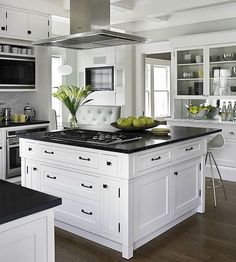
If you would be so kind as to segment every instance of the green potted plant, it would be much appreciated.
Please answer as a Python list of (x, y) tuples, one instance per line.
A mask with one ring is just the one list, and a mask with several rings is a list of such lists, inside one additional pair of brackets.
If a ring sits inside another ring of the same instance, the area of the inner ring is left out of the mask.
[(79, 107), (93, 100), (94, 99), (90, 99), (86, 100), (87, 97), (93, 92), (91, 84), (87, 86), (83, 87), (79, 87), (74, 85), (62, 85), (59, 87), (55, 87), (58, 89), (52, 94), (52, 96), (58, 99), (66, 106), (70, 113), (69, 119), (70, 127), (74, 128), (78, 126), (78, 121), (76, 116), (77, 110), (78, 112)]

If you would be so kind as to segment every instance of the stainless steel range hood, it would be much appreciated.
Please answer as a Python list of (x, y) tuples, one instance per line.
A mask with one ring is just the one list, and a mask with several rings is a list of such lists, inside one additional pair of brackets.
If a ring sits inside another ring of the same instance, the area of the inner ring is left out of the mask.
[(89, 49), (113, 46), (135, 44), (145, 43), (149, 41), (145, 38), (133, 35), (115, 32), (109, 30), (110, 22), (110, 0), (70, 0), (70, 35), (59, 37), (49, 38), (44, 40), (40, 40), (34, 43), (34, 45), (47, 46), (55, 46), (60, 47), (80, 50), (85, 49)]

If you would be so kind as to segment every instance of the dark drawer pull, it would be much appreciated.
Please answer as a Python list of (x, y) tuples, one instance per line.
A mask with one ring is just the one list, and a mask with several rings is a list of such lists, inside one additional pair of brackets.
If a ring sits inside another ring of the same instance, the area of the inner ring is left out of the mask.
[(1, 147), (0, 147), (1, 150), (3, 148)]
[(107, 162), (107, 166), (112, 166), (112, 162), (108, 161)]
[(5, 31), (6, 29), (3, 25), (1, 28), (2, 31)]
[(178, 174), (178, 172), (173, 172), (175, 173), (173, 174), (177, 176)]
[(47, 175), (47, 178), (54, 179), (55, 181), (56, 177), (54, 176)]
[(33, 167), (33, 171), (37, 171), (37, 168), (35, 167)]
[(82, 188), (83, 187), (92, 189), (92, 185), (90, 185), (88, 186), (82, 183), (81, 184)]
[(30, 147), (29, 146), (28, 151), (31, 151), (34, 150)]
[(90, 161), (90, 158), (84, 158), (80, 156), (79, 155), (79, 159), (82, 160), (86, 161)]
[(191, 148), (187, 148), (184, 150), (189, 151), (193, 150), (193, 147), (189, 147)]
[(158, 158), (151, 158), (151, 162), (152, 161), (160, 160), (161, 158), (161, 156), (156, 157)]
[(83, 210), (85, 209), (82, 209), (81, 212), (87, 215), (93, 215), (93, 213), (91, 212), (87, 212)]
[(45, 150), (44, 153), (49, 154), (54, 154), (54, 152), (53, 151), (49, 151)]

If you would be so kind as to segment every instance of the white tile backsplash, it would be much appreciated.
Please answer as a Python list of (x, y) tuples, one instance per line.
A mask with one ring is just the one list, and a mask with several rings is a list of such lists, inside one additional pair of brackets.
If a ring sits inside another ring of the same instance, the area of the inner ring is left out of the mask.
[(8, 92), (10, 93), (0, 93), (0, 113), (2, 110), (2, 108), (9, 107), (12, 109), (12, 114), (19, 113), (23, 113), (24, 109), (24, 107), (28, 101), (27, 97), (27, 93), (21, 92), (23, 93), (12, 93)]

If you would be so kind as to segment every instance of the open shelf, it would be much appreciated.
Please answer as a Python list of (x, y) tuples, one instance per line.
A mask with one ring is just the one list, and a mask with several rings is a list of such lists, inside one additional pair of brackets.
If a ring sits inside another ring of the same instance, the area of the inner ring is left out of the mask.
[(176, 65), (180, 66), (196, 66), (203, 65), (203, 63), (180, 63)]
[(14, 53), (10, 53), (0, 52), (0, 55), (14, 57), (23, 57), (27, 58), (25, 57), (30, 58), (35, 58), (35, 56), (34, 55), (20, 54)]
[(220, 64), (225, 64), (232, 63), (236, 63), (236, 60), (230, 60), (228, 61), (220, 61), (210, 62), (211, 65)]
[(179, 81), (203, 81), (203, 78), (181, 78), (179, 79), (177, 80)]

